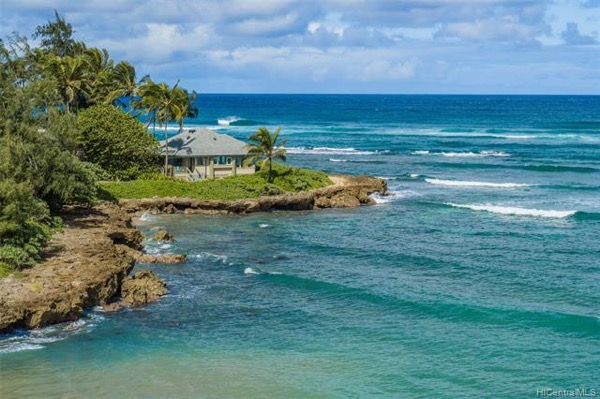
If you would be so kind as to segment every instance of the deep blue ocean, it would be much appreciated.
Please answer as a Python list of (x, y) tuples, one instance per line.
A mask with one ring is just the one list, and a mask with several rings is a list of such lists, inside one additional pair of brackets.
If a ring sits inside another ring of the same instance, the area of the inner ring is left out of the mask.
[(600, 394), (600, 96), (200, 95), (200, 116), (185, 126), (205, 126), (244, 140), (260, 126), (282, 129), (291, 165), (320, 169), (330, 173), (378, 176), (387, 179), (392, 196), (375, 198), (379, 204), (355, 209), (265, 213), (240, 216), (165, 215), (141, 217), (140, 228), (149, 235), (159, 225), (167, 228), (177, 237), (173, 245), (147, 242), (147, 252), (186, 252), (190, 260), (184, 265), (147, 265), (168, 283), (169, 295), (147, 307), (106, 314), (94, 309), (78, 322), (0, 337), (0, 397), (7, 398), (387, 398), (544, 397), (539, 394), (568, 390)]

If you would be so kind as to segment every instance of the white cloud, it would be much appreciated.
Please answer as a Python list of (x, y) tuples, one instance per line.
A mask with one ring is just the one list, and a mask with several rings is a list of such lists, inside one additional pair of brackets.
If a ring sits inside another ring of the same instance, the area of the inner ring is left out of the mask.
[(595, 0), (234, 0), (93, 0), (85, 1), (57, 0), (4, 0), (0, 17), (0, 35), (5, 36), (15, 29), (29, 35), (36, 26), (52, 19), (55, 8), (73, 24), (77, 37), (90, 45), (108, 48), (115, 59), (128, 59), (136, 64), (140, 75), (148, 73), (158, 80), (182, 79), (183, 86), (201, 91), (405, 92), (589, 92), (600, 86), (597, 71), (597, 48), (593, 46), (566, 46), (562, 44), (592, 44), (597, 42), (600, 11)]
[(211, 38), (211, 32), (210, 27), (203, 25), (199, 25), (189, 29), (185, 29), (177, 25), (167, 24), (145, 23), (146, 31), (142, 36), (128, 38), (105, 40), (101, 40), (97, 43), (102, 47), (107, 48), (120, 53), (126, 58), (136, 60), (147, 63), (158, 63), (166, 61), (172, 58), (175, 53), (179, 52), (190, 53), (204, 48)]

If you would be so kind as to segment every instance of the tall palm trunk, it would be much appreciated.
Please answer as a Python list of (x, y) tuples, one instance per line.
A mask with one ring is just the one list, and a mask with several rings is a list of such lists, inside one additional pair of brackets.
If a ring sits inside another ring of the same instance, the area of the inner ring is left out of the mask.
[(156, 140), (156, 111), (154, 111), (153, 120), (153, 135)]
[(269, 156), (268, 160), (269, 164), (269, 168), (268, 181), (270, 183), (272, 183), (273, 179), (272, 172), (272, 160)]
[(165, 140), (165, 175), (168, 175), (168, 150), (169, 148), (168, 143), (169, 145), (168, 141), (167, 124), (165, 124), (165, 134), (164, 132)]

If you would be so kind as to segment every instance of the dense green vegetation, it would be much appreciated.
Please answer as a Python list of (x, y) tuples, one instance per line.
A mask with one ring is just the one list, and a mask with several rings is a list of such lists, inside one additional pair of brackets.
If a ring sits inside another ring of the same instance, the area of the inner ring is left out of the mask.
[[(15, 34), (6, 40), (0, 40), (0, 275), (31, 266), (39, 260), (39, 254), (61, 221), (53, 215), (66, 204), (90, 205), (97, 201), (98, 179), (128, 179), (157, 172), (158, 143), (137, 120), (126, 112), (124, 105), (129, 97), (137, 111), (153, 113), (160, 123), (178, 120), (196, 111), (190, 106), (192, 99), (184, 89), (153, 82), (148, 77), (138, 80), (133, 66), (126, 61), (115, 62), (104, 49), (91, 48), (73, 38), (73, 27), (56, 13), (55, 19), (37, 28), (31, 38), (40, 42), (38, 47), (32, 46), (26, 37)], [(172, 99), (168, 102), (152, 101), (152, 87), (166, 88)]]
[(269, 175), (268, 171), (262, 171), (253, 175), (235, 176), (222, 179), (190, 182), (171, 179), (157, 180), (140, 180), (121, 182), (104, 182), (100, 183), (105, 199), (147, 198), (158, 197), (183, 197), (210, 200), (232, 200), (258, 197), (262, 195), (274, 195), (286, 192), (296, 192), (324, 187), (332, 183), (325, 173), (317, 171), (284, 166), (274, 164), (272, 172), (273, 182), (268, 182)]
[(127, 180), (137, 178), (142, 174), (153, 170), (159, 161), (159, 150), (154, 139), (148, 133), (146, 128), (134, 117), (123, 112), (113, 105), (102, 104), (91, 107), (80, 112), (78, 119), (81, 136), (81, 146), (84, 158), (92, 160), (106, 171), (110, 177)]

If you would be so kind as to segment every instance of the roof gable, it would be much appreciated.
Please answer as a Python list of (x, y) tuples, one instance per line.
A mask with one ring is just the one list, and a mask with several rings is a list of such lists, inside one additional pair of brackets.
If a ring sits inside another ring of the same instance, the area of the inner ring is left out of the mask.
[[(236, 156), (243, 156), (247, 155), (248, 151), (244, 142), (225, 134), (221, 134), (209, 129), (203, 128), (196, 128), (183, 131), (168, 140), (168, 155), (178, 157), (217, 156), (223, 155)], [(160, 143), (163, 156), (165, 153), (165, 141), (161, 141)]]

